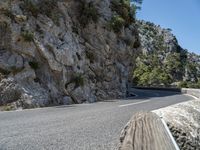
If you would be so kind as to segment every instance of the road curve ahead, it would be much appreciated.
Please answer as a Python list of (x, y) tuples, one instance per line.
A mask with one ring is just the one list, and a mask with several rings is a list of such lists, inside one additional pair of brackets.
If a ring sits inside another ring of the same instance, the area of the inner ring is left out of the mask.
[(192, 99), (191, 97), (172, 92), (143, 90), (135, 90), (137, 96), (135, 98), (123, 100), (114, 100), (89, 104), (85, 104), (55, 107), (11, 112), (0, 112), (0, 150), (111, 150), (116, 149), (120, 133), (123, 128), (133, 114), (139, 111), (149, 111)]

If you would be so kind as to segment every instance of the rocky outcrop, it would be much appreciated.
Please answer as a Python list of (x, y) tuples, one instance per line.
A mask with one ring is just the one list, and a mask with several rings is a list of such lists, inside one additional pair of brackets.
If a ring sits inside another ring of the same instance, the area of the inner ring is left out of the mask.
[(143, 21), (137, 21), (137, 22), (139, 29), (138, 29), (141, 41), (142, 49), (143, 53), (150, 54), (148, 53), (152, 53), (156, 51), (160, 51), (165, 52), (165, 56), (169, 54), (171, 52), (179, 52), (183, 50), (179, 45), (177, 40), (175, 36), (171, 33), (171, 29), (165, 29), (158, 25), (155, 25), (154, 23)]
[[(62, 1), (46, 0), (42, 1), (36, 0), (22, 0), (9, 1), (4, 0), (0, 2), (0, 71), (2, 77), (0, 83), (0, 104), (4, 105), (9, 103), (15, 107), (24, 107), (22, 108), (45, 106), (51, 104), (64, 104), (88, 102), (93, 102), (113, 98), (126, 97), (126, 85), (131, 75), (130, 73), (134, 62), (133, 58), (137, 53), (138, 46), (133, 46), (138, 40), (137, 30), (134, 23), (122, 27), (119, 33), (115, 33), (109, 26), (113, 16), (117, 15), (118, 12), (111, 10), (111, 0), (88, 0), (84, 1), (74, 0)], [(126, 39), (131, 39), (128, 43)]]
[(200, 84), (199, 80), (200, 76), (199, 77), (200, 71), (200, 60), (198, 55), (191, 53), (181, 47), (178, 42), (175, 36), (172, 34), (171, 29), (165, 29), (160, 27), (160, 26), (150, 22), (142, 21), (137, 21), (138, 29), (140, 38), (142, 53), (137, 59), (136, 66), (137, 69), (134, 71), (134, 75), (136, 84), (140, 85), (149, 86), (174, 86), (187, 87), (194, 88), (194, 87), (198, 88)]

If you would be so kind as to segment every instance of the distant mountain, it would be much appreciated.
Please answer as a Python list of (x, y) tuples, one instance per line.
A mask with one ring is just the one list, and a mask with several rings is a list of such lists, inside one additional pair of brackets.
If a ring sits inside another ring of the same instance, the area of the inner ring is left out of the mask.
[(177, 40), (175, 36), (171, 33), (171, 29), (164, 29), (159, 26), (154, 24), (150, 22), (141, 21), (137, 21), (137, 23), (140, 39), (142, 52), (137, 59), (136, 68), (133, 74), (134, 79), (134, 83), (138, 85), (149, 86), (172, 86), (195, 87), (199, 87), (198, 82), (200, 82), (200, 56), (193, 53), (191, 53), (184, 49), (179, 45)]

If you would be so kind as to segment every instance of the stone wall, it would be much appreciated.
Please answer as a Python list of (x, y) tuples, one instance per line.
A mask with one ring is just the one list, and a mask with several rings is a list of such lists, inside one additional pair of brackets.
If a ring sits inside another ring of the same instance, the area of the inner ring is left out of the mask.
[(183, 88), (181, 89), (182, 93), (183, 93), (192, 95), (198, 98), (200, 98), (200, 89), (191, 89), (187, 88)]

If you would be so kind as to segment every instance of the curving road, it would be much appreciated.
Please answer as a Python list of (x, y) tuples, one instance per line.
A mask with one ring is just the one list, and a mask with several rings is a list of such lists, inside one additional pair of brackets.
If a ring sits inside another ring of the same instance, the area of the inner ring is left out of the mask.
[(192, 97), (173, 92), (162, 91), (138, 90), (134, 90), (137, 96), (133, 98), (124, 100), (114, 100), (89, 104), (85, 104), (66, 106), (52, 107), (39, 109), (10, 112), (0, 112), (0, 150), (111, 150), (116, 149), (120, 133), (123, 128), (133, 114), (139, 111), (149, 111), (175, 104), (193, 99)]

